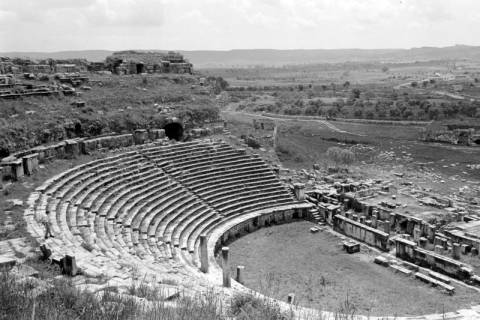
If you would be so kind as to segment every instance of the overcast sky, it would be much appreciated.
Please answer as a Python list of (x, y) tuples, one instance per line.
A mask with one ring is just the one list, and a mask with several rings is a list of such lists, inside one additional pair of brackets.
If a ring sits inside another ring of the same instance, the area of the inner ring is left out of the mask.
[(263, 48), (286, 49), (341, 48), (406, 48), (424, 46), (447, 46), (457, 44), (480, 45), (480, 0), (474, 0), (0, 0), (0, 51), (47, 51), (101, 49), (144, 49), (217, 50)]

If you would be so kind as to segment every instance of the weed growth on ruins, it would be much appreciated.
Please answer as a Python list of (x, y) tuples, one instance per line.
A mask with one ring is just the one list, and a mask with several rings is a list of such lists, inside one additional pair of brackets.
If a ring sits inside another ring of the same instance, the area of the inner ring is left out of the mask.
[(257, 319), (272, 320), (287, 320), (292, 319), (292, 316), (285, 312), (281, 310), (279, 305), (275, 302), (267, 299), (258, 297), (253, 294), (239, 294), (234, 296), (231, 303), (231, 313), (236, 319), (241, 320)]
[(212, 293), (208, 293), (194, 298), (179, 297), (174, 306), (168, 301), (158, 300), (149, 305), (133, 297), (119, 294), (116, 290), (108, 288), (95, 294), (77, 289), (67, 281), (59, 280), (47, 284), (31, 280), (21, 281), (9, 273), (3, 271), (0, 275), (0, 319), (14, 319), (23, 320), (40, 319), (44, 320), (71, 319), (86, 320), (103, 319), (128, 320), (132, 319), (157, 320), (202, 320), (206, 319), (223, 320), (221, 303), (217, 296)]

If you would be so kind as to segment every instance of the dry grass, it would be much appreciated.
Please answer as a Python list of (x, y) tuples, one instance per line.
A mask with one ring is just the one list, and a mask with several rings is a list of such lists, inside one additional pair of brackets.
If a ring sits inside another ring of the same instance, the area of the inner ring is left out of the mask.
[(206, 319), (217, 320), (224, 320), (222, 305), (218, 297), (211, 292), (193, 299), (180, 296), (176, 301), (176, 305), (172, 306), (169, 302), (157, 300), (148, 306), (131, 296), (121, 295), (114, 290), (109, 289), (95, 294), (80, 291), (71, 285), (68, 281), (56, 280), (40, 287), (35, 281), (20, 281), (4, 271), (0, 276), (0, 319), (8, 319), (29, 320), (33, 319), (52, 320), (66, 319), (91, 320), (97, 319), (126, 320), (134, 319), (149, 320), (202, 320)]

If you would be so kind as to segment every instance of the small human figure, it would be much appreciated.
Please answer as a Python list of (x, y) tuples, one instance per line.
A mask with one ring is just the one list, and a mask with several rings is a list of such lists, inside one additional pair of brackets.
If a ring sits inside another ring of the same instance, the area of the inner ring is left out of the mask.
[(51, 231), (51, 224), (46, 214), (40, 214), (38, 218), (39, 222), (42, 223), (45, 228), (45, 239), (47, 239), (50, 237), (54, 237), (54, 236)]

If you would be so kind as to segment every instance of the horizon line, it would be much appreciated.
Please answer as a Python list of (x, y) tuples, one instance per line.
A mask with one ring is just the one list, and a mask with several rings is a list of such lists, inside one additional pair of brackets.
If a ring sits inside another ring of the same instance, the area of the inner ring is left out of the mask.
[(202, 51), (227, 52), (236, 51), (324, 51), (347, 50), (360, 50), (364, 51), (379, 50), (407, 50), (431, 48), (439, 49), (457, 47), (480, 47), (480, 45), (476, 45), (454, 44), (455, 45), (441, 46), (429, 46), (427, 45), (418, 47), (398, 48), (357, 48), (353, 47), (349, 48), (290, 48), (286, 49), (272, 48), (245, 48), (223, 49), (157, 49), (149, 48), (151, 49), (140, 48), (118, 49), (65, 49), (49, 51), (18, 50), (0, 51), (1, 54), (10, 53), (52, 53), (67, 52), (90, 51), (139, 51), (185, 51), (183, 52)]

